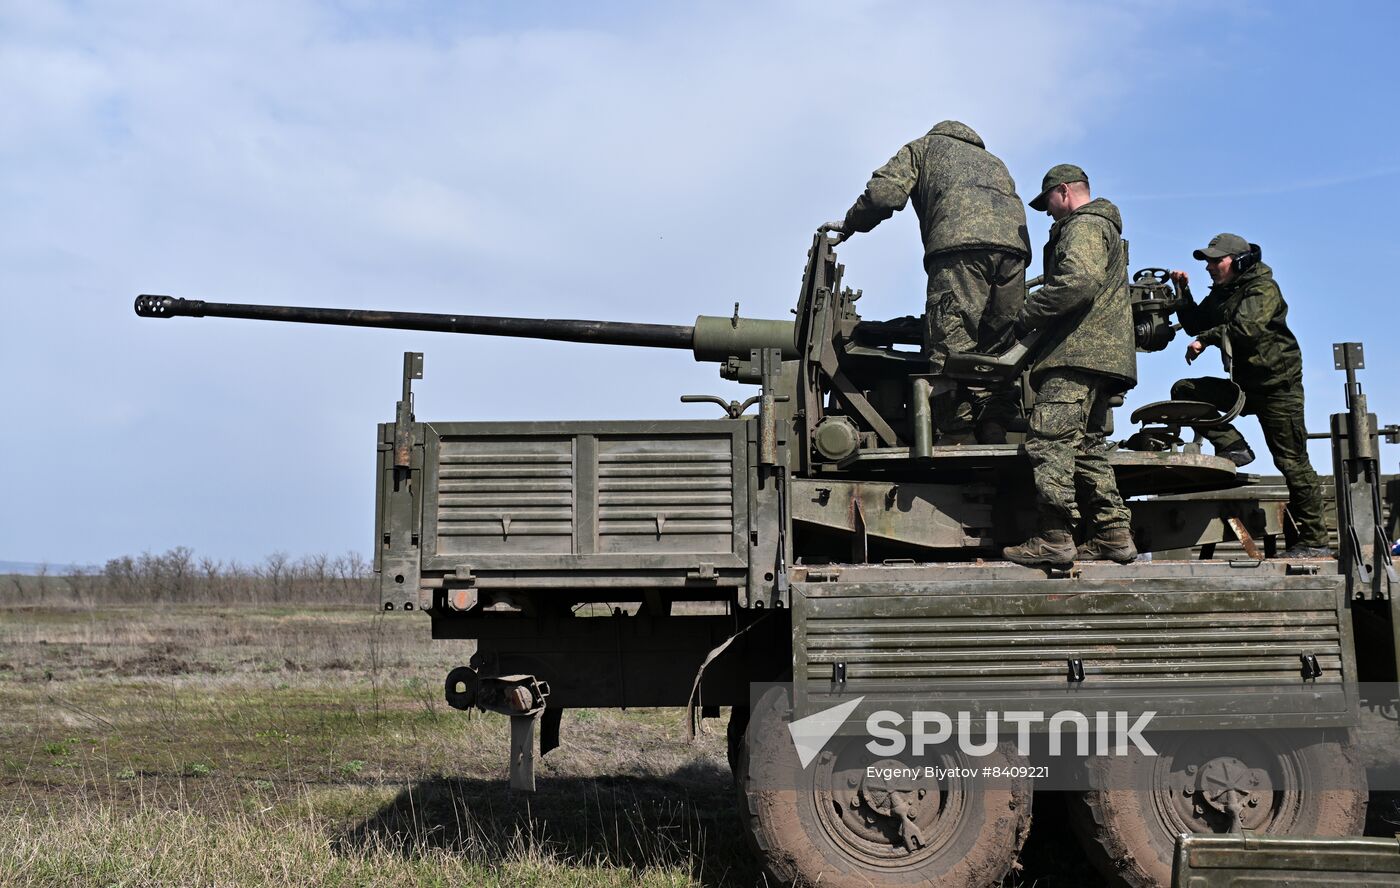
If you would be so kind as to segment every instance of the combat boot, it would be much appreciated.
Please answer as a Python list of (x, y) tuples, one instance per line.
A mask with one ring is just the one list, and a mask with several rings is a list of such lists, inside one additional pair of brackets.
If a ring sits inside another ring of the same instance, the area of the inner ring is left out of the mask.
[(1072, 564), (1076, 555), (1076, 550), (1072, 535), (1066, 530), (1044, 530), (1018, 546), (1003, 548), (1003, 556), (1005, 560), (1031, 567), (1046, 566), (1059, 569), (1068, 569)]
[(1127, 564), (1137, 560), (1138, 554), (1128, 526), (1118, 526), (1099, 530), (1094, 536), (1079, 547), (1076, 553), (1077, 560), (1086, 561), (1108, 560), (1121, 564)]
[(1312, 546), (1296, 544), (1284, 552), (1282, 557), (1289, 559), (1303, 559), (1332, 558), (1334, 554), (1332, 549), (1328, 545)]
[(1217, 450), (1215, 455), (1229, 460), (1235, 464), (1237, 468), (1242, 468), (1253, 462), (1256, 458), (1254, 453), (1247, 443), (1241, 441), (1236, 447), (1221, 451)]

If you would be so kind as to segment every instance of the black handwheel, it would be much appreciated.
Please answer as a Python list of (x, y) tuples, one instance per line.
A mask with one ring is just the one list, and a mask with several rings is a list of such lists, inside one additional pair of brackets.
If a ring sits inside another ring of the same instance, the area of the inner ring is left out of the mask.
[(1162, 268), (1150, 267), (1141, 269), (1134, 274), (1133, 283), (1141, 286), (1156, 285), (1166, 285), (1170, 279), (1170, 270)]

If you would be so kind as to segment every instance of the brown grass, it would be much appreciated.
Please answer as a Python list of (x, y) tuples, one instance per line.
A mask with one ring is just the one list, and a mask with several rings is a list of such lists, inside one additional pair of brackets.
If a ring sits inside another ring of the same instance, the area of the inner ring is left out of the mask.
[(505, 782), (508, 727), (504, 719), (453, 711), (441, 701), (441, 676), (470, 655), (470, 642), (429, 642), (427, 620), (415, 614), (383, 615), (371, 607), (303, 606), (98, 605), (91, 596), (84, 603), (0, 606), (0, 841), (0, 881), (7, 885), (244, 885), (289, 883), (319, 885), (555, 884), (576, 885), (751, 885), (757, 876), (739, 844), (720, 732), (687, 744), (679, 711), (579, 711), (565, 715), (563, 747), (539, 762), (540, 791), (531, 797), (509, 792)]
[[(441, 702), (444, 671), (470, 657), (470, 642), (430, 642), (428, 620), (417, 614), (384, 614), (364, 604), (123, 603), (125, 594), (103, 597), (94, 585), (80, 597), (48, 593), (0, 605), (0, 883), (9, 886), (301, 885), (746, 886), (765, 884), (746, 847), (736, 813), (720, 722), (690, 744), (679, 710), (571, 710), (564, 717), (562, 747), (538, 762), (536, 794), (514, 794), (506, 787), (508, 722), (498, 716), (458, 713)], [(1011, 884), (1094, 886), (1081, 861), (1063, 862), (1070, 838), (1053, 835), (1022, 855), (1029, 865)]]

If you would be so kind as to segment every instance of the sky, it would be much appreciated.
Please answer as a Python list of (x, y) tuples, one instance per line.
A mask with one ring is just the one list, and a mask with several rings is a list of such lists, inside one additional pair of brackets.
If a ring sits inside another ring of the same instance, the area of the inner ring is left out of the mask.
[[(1400, 421), (1389, 273), (1400, 258), (1393, 208), (1400, 195), (1398, 76), (1391, 61), (1400, 3), (1282, 2), (759, 2), (690, 4), (531, 2), (5, 2), (0, 4), (0, 346), (0, 560), (82, 564), (182, 545), (219, 560), (371, 550), (376, 423), (392, 421), (404, 350), (427, 354), (416, 403), (420, 420), (710, 417), (714, 409), (678, 403), (680, 393), (744, 394), (685, 353), (212, 319), (141, 320), (130, 307), (139, 292), (221, 301), (689, 324), (699, 314), (789, 317), (813, 230), (844, 213), (874, 168), (941, 119), (965, 120), (1007, 164), (1027, 199), (1047, 168), (1068, 160), (1086, 168), (1095, 192), (1121, 207), (1133, 265), (1186, 268), (1203, 296), (1208, 279), (1190, 252), (1225, 230), (1259, 243), (1281, 286), (1304, 353), (1308, 427), (1319, 431), (1342, 405), (1342, 377), (1331, 368), (1332, 342), (1364, 341), (1369, 402), (1383, 423)], [(838, 250), (866, 318), (919, 313), (925, 289), (917, 221), (908, 209)], [(1116, 421), (1187, 374), (1181, 336), (1164, 352), (1139, 356), (1140, 383)], [(1253, 418), (1240, 425), (1262, 457), (1250, 470), (1272, 472)], [(1050, 220), (1030, 213), (1037, 252)], [(1321, 471), (1331, 470), (1325, 441), (1310, 451)], [(1383, 446), (1383, 469), (1396, 471), (1397, 450)]]

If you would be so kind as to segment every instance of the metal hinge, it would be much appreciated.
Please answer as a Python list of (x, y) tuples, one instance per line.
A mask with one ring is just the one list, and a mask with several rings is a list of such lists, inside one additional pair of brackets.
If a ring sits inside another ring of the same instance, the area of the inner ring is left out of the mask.
[(717, 573), (714, 565), (710, 563), (700, 563), (697, 568), (688, 572), (685, 578), (689, 581), (714, 582), (717, 580)]
[(832, 582), (839, 579), (841, 571), (837, 568), (812, 568), (807, 571), (806, 576), (806, 581), (814, 583), (819, 582)]

